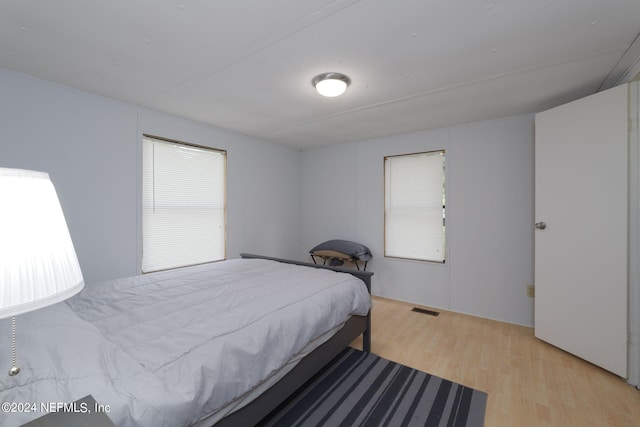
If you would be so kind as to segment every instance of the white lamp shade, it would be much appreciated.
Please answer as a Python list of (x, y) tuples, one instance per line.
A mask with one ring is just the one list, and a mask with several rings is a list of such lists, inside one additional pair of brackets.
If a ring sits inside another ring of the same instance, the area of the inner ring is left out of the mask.
[(57, 195), (47, 173), (13, 169), (0, 168), (0, 319), (38, 309), (65, 300), (80, 291), (85, 286), (78, 261)]
[(322, 95), (328, 97), (334, 97), (338, 96), (342, 94), (346, 91), (347, 87), (347, 83), (345, 81), (336, 79), (328, 79), (320, 81), (316, 84), (316, 90)]
[(312, 84), (318, 93), (326, 97), (335, 97), (341, 95), (345, 92), (351, 81), (349, 77), (341, 73), (335, 72), (326, 72), (328, 73), (323, 73), (316, 76), (312, 79)]

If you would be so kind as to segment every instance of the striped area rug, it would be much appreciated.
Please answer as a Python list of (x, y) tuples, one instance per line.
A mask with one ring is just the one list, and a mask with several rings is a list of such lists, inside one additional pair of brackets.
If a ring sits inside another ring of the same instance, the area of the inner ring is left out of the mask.
[(487, 399), (486, 393), (386, 360), (375, 355), (349, 348), (342, 353), (293, 397), (261, 422), (260, 426), (292, 427), (297, 426), (342, 426), (346, 427), (359, 426), (465, 426), (470, 427), (483, 426)]

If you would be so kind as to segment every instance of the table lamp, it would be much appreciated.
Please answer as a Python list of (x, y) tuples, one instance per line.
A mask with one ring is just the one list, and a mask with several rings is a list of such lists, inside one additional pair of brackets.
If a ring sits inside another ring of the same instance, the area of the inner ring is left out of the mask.
[(54, 187), (47, 173), (16, 169), (0, 168), (0, 319), (12, 317), (12, 365), (8, 374), (12, 376), (19, 374), (20, 369), (16, 364), (16, 321), (15, 316), (63, 301), (79, 292), (84, 286), (82, 274), (62, 210)]

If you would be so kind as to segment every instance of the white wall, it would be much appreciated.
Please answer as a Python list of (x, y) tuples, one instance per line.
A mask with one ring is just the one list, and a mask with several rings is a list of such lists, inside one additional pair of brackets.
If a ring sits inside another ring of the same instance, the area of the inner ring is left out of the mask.
[(289, 231), (298, 228), (299, 208), (299, 152), (241, 135), (149, 110), (72, 89), (9, 71), (0, 69), (0, 167), (23, 168), (48, 172), (57, 190), (86, 281), (91, 282), (138, 274), (140, 270), (140, 231), (139, 220), (140, 156), (141, 134), (147, 133), (228, 150), (228, 231), (227, 258), (237, 257), (240, 252), (261, 252), (284, 257), (293, 257), (298, 242), (296, 234)]
[[(533, 283), (533, 238), (534, 118), (532, 114), (490, 121), (310, 150), (302, 153), (301, 242), (307, 251), (320, 242), (334, 238), (354, 240), (369, 246), (375, 256), (368, 269), (374, 272), (373, 289), (375, 294), (428, 306), (447, 309), (529, 326), (533, 325), (533, 300), (526, 296), (526, 285)], [(445, 265), (383, 258), (383, 156), (446, 149), (447, 209), (447, 261)]]
[[(140, 270), (140, 141), (142, 132), (228, 150), (228, 259), (244, 251), (305, 260), (308, 249), (330, 238), (351, 239), (368, 245), (375, 254), (370, 268), (374, 273), (374, 292), (380, 295), (434, 307), (439, 307), (531, 326), (533, 301), (525, 296), (525, 286), (533, 282), (533, 116), (528, 115), (299, 152), (184, 119), (93, 95), (5, 70), (0, 70), (0, 166), (48, 171), (59, 194), (87, 283), (137, 274)], [(448, 257), (445, 265), (386, 259), (382, 256), (383, 198), (383, 156), (444, 148), (447, 152)]]
[(298, 246), (297, 231), (299, 227), (299, 162), (300, 152), (243, 135), (151, 110), (142, 109), (140, 113), (140, 133), (155, 135), (219, 149), (227, 150), (227, 258), (237, 258), (241, 252), (248, 252), (288, 258), (295, 257)]
[(136, 107), (91, 95), (16, 73), (0, 70), (0, 167), (22, 168), (48, 172), (57, 191), (86, 281), (130, 275), (136, 271), (136, 124)]

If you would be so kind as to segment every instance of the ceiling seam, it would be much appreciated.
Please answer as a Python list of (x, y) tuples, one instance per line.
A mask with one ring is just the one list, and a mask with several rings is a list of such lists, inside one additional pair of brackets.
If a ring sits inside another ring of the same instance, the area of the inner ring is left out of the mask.
[[(640, 52), (640, 32), (638, 34), (619, 59), (607, 75), (598, 88), (597, 92), (616, 86), (621, 83), (626, 74), (634, 65), (640, 61), (640, 56), (631, 59), (634, 61), (627, 68), (623, 63), (628, 60), (628, 56), (633, 54), (634, 51)], [(616, 70), (620, 67), (625, 67), (625, 68), (616, 78)]]
[(286, 28), (279, 30), (246, 48), (240, 53), (232, 56), (210, 68), (210, 70), (187, 80), (141, 103), (140, 106), (146, 107), (177, 91), (208, 78), (288, 38), (349, 7), (350, 7), (362, 0), (338, 0), (288, 25)]
[(497, 74), (477, 79), (467, 81), (435, 89), (431, 89), (424, 91), (392, 99), (378, 102), (342, 111), (303, 121), (284, 127), (275, 128), (265, 131), (265, 135), (272, 135), (276, 132), (293, 129), (306, 125), (338, 117), (404, 101), (464, 87), (525, 73), (569, 63), (576, 61), (581, 61), (607, 55), (627, 49), (627, 44), (624, 47), (612, 48), (601, 51), (597, 53), (578, 56), (534, 66)]

